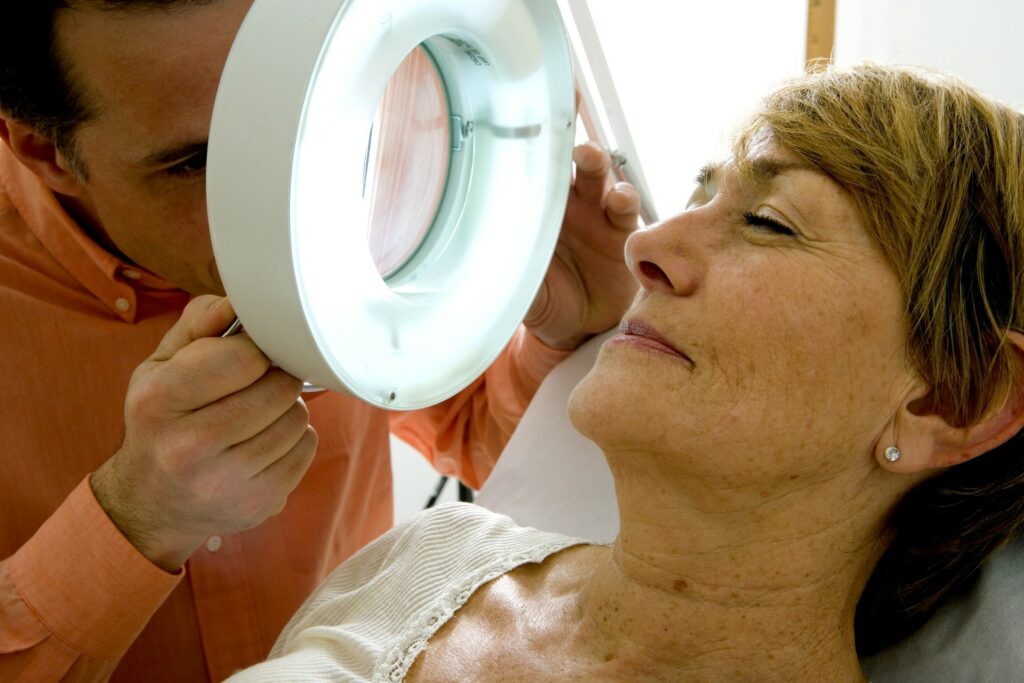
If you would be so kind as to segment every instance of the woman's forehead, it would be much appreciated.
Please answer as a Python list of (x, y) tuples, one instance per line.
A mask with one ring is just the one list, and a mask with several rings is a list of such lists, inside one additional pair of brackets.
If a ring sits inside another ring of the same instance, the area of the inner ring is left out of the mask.
[(741, 156), (734, 156), (722, 161), (712, 162), (702, 167), (697, 176), (697, 182), (701, 185), (707, 187), (716, 185), (721, 182), (722, 174), (732, 169), (736, 171), (742, 184), (756, 190), (764, 189), (779, 177), (799, 173), (812, 173), (834, 184), (832, 179), (818, 167), (801, 159), (775, 144), (774, 146), (758, 148), (755, 153)]

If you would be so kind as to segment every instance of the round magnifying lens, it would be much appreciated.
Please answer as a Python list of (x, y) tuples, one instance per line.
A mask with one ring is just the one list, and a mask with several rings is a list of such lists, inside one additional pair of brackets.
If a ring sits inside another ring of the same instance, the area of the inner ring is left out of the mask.
[(256, 0), (236, 39), (216, 99), (208, 155), (208, 207), (216, 259), (225, 287), (246, 330), (276, 365), (313, 384), (350, 393), (382, 407), (408, 410), (440, 402), (466, 386), (493, 362), (525, 314), (544, 275), (558, 234), (569, 188), (575, 112), (571, 57), (555, 0), (337, 0), (296, 3)]
[(364, 203), (369, 202), (368, 238), (371, 255), (380, 275), (386, 279), (408, 262), (422, 244), (437, 215), (443, 197), (451, 157), (450, 115), (444, 85), (427, 53), (421, 48), (416, 48), (403, 61), (389, 82), (379, 105), (369, 139), (363, 195)]

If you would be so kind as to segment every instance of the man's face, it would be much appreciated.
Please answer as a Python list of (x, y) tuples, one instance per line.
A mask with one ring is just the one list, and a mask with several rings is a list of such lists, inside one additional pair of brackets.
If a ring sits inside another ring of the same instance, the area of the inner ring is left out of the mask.
[(252, 0), (217, 0), (208, 4), (185, 4), (172, 10), (102, 11), (84, 5), (59, 12), (56, 27), (58, 45), (82, 93), (97, 115), (79, 128), (76, 137), (80, 157), (89, 172), (80, 196), (75, 198), (93, 229), (131, 260), (190, 293), (224, 293), (214, 261), (206, 214), (205, 181), (206, 146), (217, 86), (231, 43)]

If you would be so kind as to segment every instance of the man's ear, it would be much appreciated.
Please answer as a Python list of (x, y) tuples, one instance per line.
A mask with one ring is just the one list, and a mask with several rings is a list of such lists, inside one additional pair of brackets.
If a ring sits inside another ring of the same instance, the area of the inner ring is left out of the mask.
[[(876, 445), (876, 457), (882, 466), (895, 472), (910, 473), (956, 465), (988, 452), (1006, 442), (1024, 428), (1024, 333), (1011, 329), (1007, 342), (1017, 357), (1016, 370), (1009, 392), (1002, 404), (994, 407), (978, 422), (966, 428), (952, 426), (924, 396), (910, 397), (904, 402), (890, 427)], [(900, 458), (892, 463), (884, 457), (885, 449), (893, 445), (900, 450)]]
[(67, 160), (52, 141), (32, 127), (21, 122), (4, 117), (0, 121), (0, 136), (9, 146), (17, 159), (37, 176), (55, 193), (73, 197), (80, 196), (84, 190), (84, 182), (73, 170)]

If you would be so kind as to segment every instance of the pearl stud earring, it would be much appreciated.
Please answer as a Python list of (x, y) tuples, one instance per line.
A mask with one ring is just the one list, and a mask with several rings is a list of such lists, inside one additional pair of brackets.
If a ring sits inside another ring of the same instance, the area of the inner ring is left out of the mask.
[(899, 449), (895, 446), (891, 446), (886, 448), (884, 452), (884, 456), (887, 461), (893, 463), (897, 462), (901, 457), (901, 453)]

